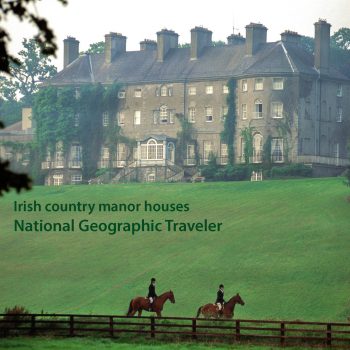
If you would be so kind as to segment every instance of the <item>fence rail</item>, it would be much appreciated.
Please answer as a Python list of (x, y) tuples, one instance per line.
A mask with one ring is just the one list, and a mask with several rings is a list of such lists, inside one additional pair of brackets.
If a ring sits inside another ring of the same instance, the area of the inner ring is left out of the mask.
[(113, 315), (89, 315), (67, 314), (26, 314), (10, 315), (0, 314), (0, 337), (15, 335), (47, 335), (68, 336), (99, 335), (111, 337), (117, 337), (124, 333), (138, 334), (170, 340), (176, 336), (182, 338), (201, 339), (218, 338), (231, 342), (235, 341), (242, 342), (246, 340), (250, 342), (266, 343), (284, 346), (289, 345), (306, 345), (350, 348), (350, 323), (328, 322), (319, 322), (259, 320), (240, 319), (232, 320), (188, 318), (184, 317), (164, 317), (160, 318), (150, 317), (132, 317)]

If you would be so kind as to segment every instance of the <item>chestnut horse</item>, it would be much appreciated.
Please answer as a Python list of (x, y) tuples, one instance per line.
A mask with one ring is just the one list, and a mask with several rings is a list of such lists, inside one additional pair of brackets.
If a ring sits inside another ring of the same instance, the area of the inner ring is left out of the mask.
[(163, 308), (164, 303), (169, 299), (171, 303), (175, 303), (175, 298), (173, 293), (171, 290), (162, 294), (156, 298), (155, 299), (152, 306), (152, 310), (150, 310), (149, 298), (139, 297), (137, 297), (131, 300), (127, 314), (127, 316), (134, 316), (136, 312), (138, 312), (138, 316), (139, 318), (142, 314), (142, 310), (154, 312), (156, 312), (157, 316), (161, 318), (161, 312)]
[(236, 304), (244, 305), (245, 304), (243, 300), (238, 293), (234, 296), (227, 302), (224, 305), (223, 311), (219, 311), (218, 305), (214, 304), (208, 304), (201, 306), (198, 310), (197, 315), (197, 319), (201, 314), (206, 318), (212, 318), (210, 317), (217, 318), (223, 317), (226, 318), (232, 318), (234, 314), (234, 309)]

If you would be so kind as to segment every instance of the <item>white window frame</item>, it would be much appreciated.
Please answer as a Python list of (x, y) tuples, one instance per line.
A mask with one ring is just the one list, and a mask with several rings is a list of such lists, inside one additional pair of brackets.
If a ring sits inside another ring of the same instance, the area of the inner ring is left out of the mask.
[(205, 107), (206, 122), (213, 122), (213, 108), (212, 106), (209, 106)]
[(276, 119), (280, 119), (283, 118), (283, 104), (284, 103), (277, 101), (271, 103), (271, 110), (272, 118)]
[(166, 105), (162, 105), (160, 108), (159, 113), (159, 123), (162, 124), (167, 124), (169, 120), (169, 116), (168, 107)]
[(242, 120), (246, 120), (247, 118), (247, 104), (242, 104)]
[(53, 185), (55, 186), (59, 186), (63, 185), (63, 178), (64, 180), (63, 174), (54, 174), (53, 177)]
[(254, 85), (254, 90), (256, 91), (260, 91), (264, 90), (264, 82), (263, 78), (255, 78)]
[(119, 114), (117, 116), (118, 120), (118, 125), (120, 126), (124, 126), (125, 124), (125, 113), (121, 111), (117, 113)]
[(253, 156), (252, 163), (260, 163), (262, 162), (263, 144), (263, 136), (259, 133), (258, 133), (253, 136)]
[[(273, 163), (283, 163), (284, 161), (284, 149), (283, 138), (272, 138), (271, 141), (271, 159)], [(275, 155), (274, 156), (274, 152), (279, 152), (279, 154)], [(278, 149), (276, 148), (277, 144), (278, 143)]]
[(243, 79), (241, 83), (241, 88), (242, 92), (247, 92), (248, 90), (248, 81), (245, 79)]
[(203, 141), (203, 157), (204, 163), (207, 163), (209, 159), (210, 154), (213, 153), (213, 143), (210, 141)]
[(141, 98), (142, 96), (142, 89), (140, 88), (136, 89), (134, 91), (134, 97), (137, 98)]
[(193, 144), (187, 144), (186, 153), (186, 165), (194, 165), (196, 164), (195, 149), (195, 145)]
[(196, 107), (189, 107), (188, 112), (188, 122), (191, 123), (195, 123), (196, 119)]
[(79, 127), (80, 117), (80, 113), (75, 113), (74, 118), (74, 127)]
[(273, 78), (273, 81), (272, 86), (273, 90), (284, 90), (284, 79), (279, 77), (275, 77), (277, 78)]
[(141, 111), (137, 110), (134, 113), (134, 125), (141, 125)]
[(194, 86), (190, 86), (188, 89), (188, 94), (194, 96), (192, 95), (196, 95), (196, 87)]
[(120, 90), (118, 93), (118, 98), (121, 99), (125, 99), (126, 95), (126, 91), (124, 90)]
[[(254, 114), (253, 112), (254, 119), (262, 119), (263, 117), (263, 103), (261, 99), (256, 99), (254, 103)], [(260, 111), (260, 107), (257, 107), (261, 105), (261, 111)], [(259, 110), (257, 110), (258, 108)]]
[(141, 144), (141, 159), (144, 160), (163, 160), (164, 158), (164, 145), (162, 141), (158, 143), (155, 139), (149, 139), (147, 143), (143, 144)]
[(80, 174), (72, 174), (71, 177), (71, 184), (75, 184), (83, 182), (82, 181), (82, 175)]
[(166, 85), (162, 85), (160, 88), (160, 96), (164, 97), (168, 96), (168, 87)]
[(214, 90), (212, 85), (210, 85), (206, 86), (206, 90), (205, 88), (206, 94), (213, 94)]
[(342, 84), (338, 84), (337, 87), (337, 92), (336, 96), (338, 97), (342, 97), (343, 95), (343, 86)]
[(110, 126), (109, 125), (109, 113), (107, 112), (103, 112), (102, 119), (102, 123), (104, 127)]
[(337, 117), (336, 122), (341, 123), (343, 120), (343, 109), (340, 105), (338, 108), (337, 106)]
[(229, 89), (228, 85), (224, 84), (226, 85), (223, 85), (223, 91), (222, 89), (223, 94), (228, 94), (229, 93)]

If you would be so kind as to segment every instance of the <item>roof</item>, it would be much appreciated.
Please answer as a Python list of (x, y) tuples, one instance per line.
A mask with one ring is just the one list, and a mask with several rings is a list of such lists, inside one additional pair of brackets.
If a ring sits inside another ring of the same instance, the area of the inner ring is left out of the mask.
[[(54, 77), (43, 84), (66, 85), (101, 82), (99, 83), (107, 83), (119, 82), (123, 84), (129, 84), (163, 82), (181, 82), (189, 80), (217, 79), (235, 76), (246, 76), (286, 74), (305, 74), (317, 76), (318, 72), (314, 67), (314, 60), (313, 55), (294, 43), (278, 41), (261, 45), (259, 51), (252, 56), (245, 55), (245, 44), (218, 46), (212, 46), (204, 48), (198, 60), (190, 60), (190, 48), (182, 48), (170, 49), (164, 61), (157, 62), (157, 50), (130, 51), (120, 54), (110, 63), (105, 63), (104, 54), (86, 54), (79, 57)], [(349, 80), (348, 78), (334, 67), (330, 67), (330, 78)]]

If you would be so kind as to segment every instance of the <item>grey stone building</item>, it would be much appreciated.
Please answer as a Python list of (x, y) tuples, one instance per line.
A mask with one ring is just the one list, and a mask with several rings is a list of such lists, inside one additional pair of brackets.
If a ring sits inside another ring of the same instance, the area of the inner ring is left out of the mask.
[[(267, 28), (261, 24), (252, 23), (246, 26), (246, 36), (230, 34), (226, 45), (212, 46), (212, 32), (202, 27), (196, 27), (191, 30), (191, 47), (178, 48), (178, 34), (171, 30), (163, 29), (157, 33), (157, 41), (145, 40), (141, 42), (139, 51), (126, 51), (126, 37), (117, 33), (105, 34), (105, 53), (79, 55), (79, 42), (71, 37), (64, 40), (64, 69), (43, 85), (72, 86), (78, 89), (84, 84), (99, 83), (106, 85), (118, 82), (122, 87), (118, 94), (119, 110), (116, 117), (124, 135), (137, 141), (132, 147), (125, 144), (116, 144), (116, 154), (111, 154), (111, 150), (101, 144), (101, 157), (97, 167), (113, 169), (113, 181), (119, 181), (136, 179), (140, 181), (178, 181), (186, 174), (195, 174), (198, 165), (207, 163), (210, 153), (216, 155), (219, 164), (227, 164), (227, 145), (220, 140), (227, 108), (228, 80), (233, 77), (236, 81), (235, 101), (236, 105), (236, 129), (234, 137), (235, 160), (238, 164), (244, 162), (244, 140), (241, 135), (243, 129), (250, 127), (253, 133), (253, 152), (250, 162), (261, 163), (264, 143), (269, 138), (271, 143), (270, 150), (272, 163), (298, 162), (310, 164), (322, 174), (336, 173), (347, 164), (347, 143), (349, 139), (350, 105), (350, 78), (330, 64), (330, 24), (320, 19), (315, 25), (315, 54), (308, 53), (300, 43), (301, 36), (295, 32), (285, 31), (278, 42), (267, 42)], [(74, 143), (68, 155), (57, 152), (41, 164), (48, 184), (76, 183), (81, 181), (81, 146)], [(193, 127), (195, 135), (194, 141), (187, 144), (185, 153), (179, 162), (177, 155), (177, 134), (182, 129), (176, 114), (182, 114)], [(107, 127), (106, 122), (101, 115), (101, 122)]]

